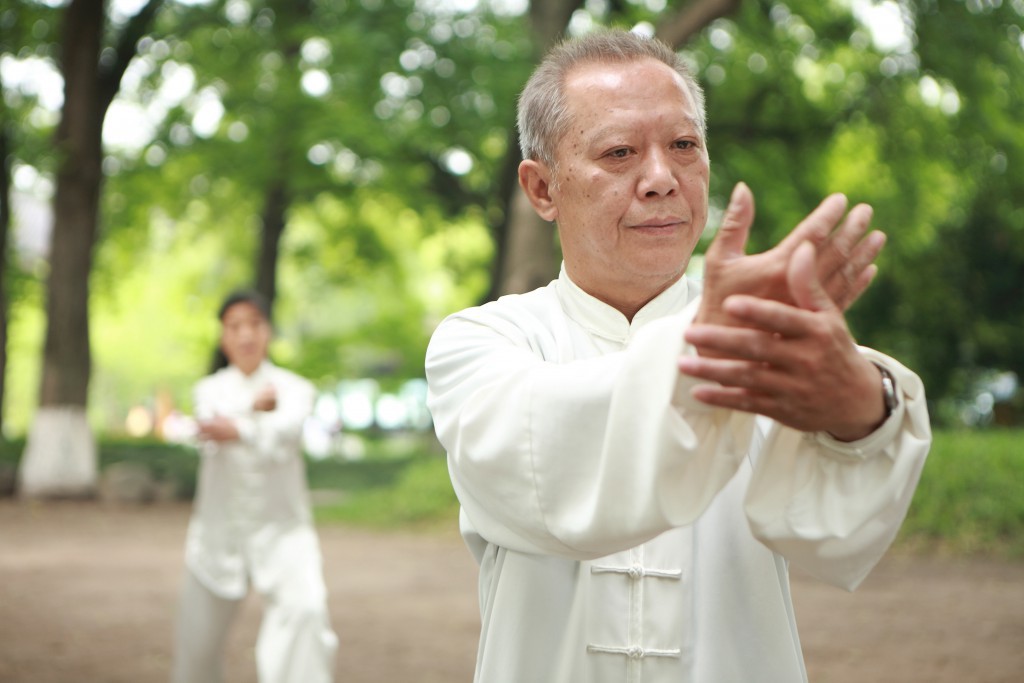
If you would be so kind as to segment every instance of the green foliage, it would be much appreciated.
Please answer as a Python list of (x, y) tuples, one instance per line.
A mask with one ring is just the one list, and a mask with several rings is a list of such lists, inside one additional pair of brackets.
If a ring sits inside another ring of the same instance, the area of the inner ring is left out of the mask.
[[(98, 444), (98, 457), (100, 471), (112, 464), (122, 462), (132, 462), (145, 465), (158, 481), (173, 482), (176, 495), (181, 498), (191, 498), (195, 491), (198, 465), (198, 455), (194, 448), (151, 440), (137, 439), (103, 439)], [(0, 462), (5, 462), (15, 465), (19, 464), (25, 445), (25, 439), (0, 439)]]
[[(1024, 558), (1024, 460), (1021, 456), (1022, 431), (996, 429), (984, 431), (938, 431), (897, 545), (919, 551), (940, 551), (962, 556)], [(317, 519), (326, 522), (341, 522), (378, 528), (441, 523), (454, 526), (457, 508), (443, 457), (411, 451), (407, 455), (387, 460), (310, 463), (310, 482), (316, 488), (338, 488), (348, 493), (342, 501), (317, 508)]]
[[(307, 478), (311, 489), (335, 491), (345, 496), (342, 505), (327, 505), (323, 511), (324, 518), (377, 526), (394, 526), (411, 523), (428, 523), (451, 510), (454, 499), (443, 458), (439, 455), (432, 435), (418, 435), (410, 438), (388, 436), (363, 438), (366, 456), (359, 460), (306, 459)], [(190, 499), (195, 492), (200, 458), (195, 448), (148, 439), (104, 439), (98, 442), (99, 471), (114, 463), (131, 462), (145, 465), (157, 480), (173, 482), (178, 498)], [(25, 439), (0, 439), (0, 462), (18, 466), (25, 446)], [(388, 510), (389, 505), (400, 497), (405, 499)]]
[(458, 505), (448, 477), (446, 459), (435, 454), (410, 456), (392, 486), (367, 488), (353, 492), (339, 503), (322, 506), (316, 509), (316, 519), (321, 522), (341, 522), (374, 528), (393, 528), (403, 526), (423, 527), (444, 524), (454, 527), (457, 523)]
[(734, 182), (744, 179), (757, 197), (757, 213), (750, 248), (760, 250), (774, 243), (827, 193), (840, 191), (875, 208), (874, 224), (889, 237), (876, 281), (848, 315), (859, 341), (893, 354), (922, 375), (933, 403), (955, 400), (954, 378), (961, 367), (981, 375), (993, 368), (1024, 374), (1024, 278), (1024, 212), (1009, 199), (1024, 192), (1024, 173), (1010, 161), (1024, 154), (1018, 111), (1024, 110), (1024, 52), (1021, 3), (900, 2), (916, 40), (901, 47), (876, 47), (869, 31), (845, 6), (801, 0), (780, 4), (765, 0), (743, 2), (737, 14), (716, 22), (685, 49), (707, 90), (713, 205), (722, 206)]
[[(295, 3), (270, 1), (249, 3), (247, 13), (222, 1), (191, 7), (170, 2), (158, 19), (158, 30), (139, 44), (137, 87), (123, 90), (123, 100), (168, 108), (151, 143), (141, 150), (111, 150), (104, 206), (105, 231), (94, 269), (96, 359), (90, 417), (99, 430), (117, 429), (127, 405), (152, 403), (155, 392), (167, 392), (187, 411), (189, 386), (203, 373), (215, 340), (213, 311), (226, 290), (252, 283), (262, 204), (271, 183), (286, 180), (289, 206), (279, 259), (274, 359), (328, 386), (340, 379), (370, 375), (398, 380), (422, 375), (422, 359), (430, 332), (445, 313), (475, 303), (487, 288), (488, 264), (494, 253), (487, 231), (497, 199), (490, 190), (492, 177), (503, 160), (517, 85), (529, 68), (529, 42), (519, 17), (494, 15), (484, 7), (468, 12), (416, 9), (412, 3)], [(201, 131), (194, 123), (198, 110), (215, 93), (224, 111), (214, 130)], [(456, 149), (473, 161), (468, 173), (454, 172), (444, 160)], [(193, 89), (176, 102), (165, 86), (172, 81), (194, 79)], [(326, 78), (326, 90), (314, 93), (301, 86), (308, 77)]]
[(24, 439), (6, 439), (0, 438), (0, 462), (16, 465), (20, 462), (21, 455), (24, 449), (25, 442)]
[[(153, 137), (141, 149), (107, 149), (101, 235), (90, 281), (94, 367), (89, 416), (99, 432), (117, 432), (129, 405), (151, 405), (160, 392), (187, 410), (189, 388), (205, 370), (217, 334), (213, 311), (226, 290), (251, 283), (267, 189), (283, 179), (288, 193), (287, 227), (279, 250), (276, 359), (325, 385), (366, 374), (393, 380), (418, 376), (428, 336), (443, 315), (477, 301), (488, 290), (489, 264), (496, 255), (489, 229), (503, 222), (499, 180), (512, 145), (514, 100), (535, 59), (527, 17), (502, 11), (503, 3), (452, 3), (256, 0), (185, 3), (167, 1), (123, 83), (117, 103), (150, 108)], [(859, 341), (891, 353), (922, 374), (932, 402), (951, 403), (965, 385), (994, 368), (1024, 374), (1024, 210), (1014, 198), (1024, 196), (1024, 138), (1018, 116), (1024, 109), (1024, 2), (900, 1), (913, 34), (903, 47), (879, 47), (846, 2), (745, 0), (730, 17), (716, 21), (682, 49), (708, 92), (712, 207), (721, 210), (735, 181), (747, 181), (758, 199), (751, 251), (772, 245), (825, 195), (836, 190), (875, 206), (875, 224), (890, 236), (877, 280), (848, 315)], [(12, 260), (6, 278), (12, 297), (5, 430), (23, 433), (37, 401), (46, 266)], [(38, 92), (4, 83), (2, 115), (14, 121), (14, 165), (52, 174), (56, 156), (50, 141), (58, 115), (40, 108)], [(54, 61), (63, 6), (20, 0), (0, 11), (0, 57)], [(687, 4), (681, 0), (665, 2), (582, 3), (573, 25), (656, 23)], [(215, 126), (198, 126), (199, 113), (214, 99), (224, 108)], [(303, 86), (319, 77), (325, 89)]]
[(11, 437), (22, 434), (37, 404), (39, 387), (38, 380), (41, 364), (45, 320), (42, 303), (42, 287), (38, 281), (24, 277), (17, 299), (13, 299), (9, 313), (7, 346), (8, 358), (6, 373), (4, 411), (4, 433), (1, 437)]
[[(1024, 559), (1024, 460), (1021, 456), (1024, 430), (995, 429), (982, 431), (936, 431), (933, 446), (896, 545), (917, 551), (949, 553), (958, 556), (985, 556), (1008, 559)], [(308, 478), (312, 489), (340, 492), (341, 500), (316, 506), (315, 515), (319, 522), (351, 524), (373, 528), (456, 526), (458, 506), (449, 479), (446, 461), (426, 440), (416, 444), (405, 442), (393, 448), (386, 439), (369, 443), (367, 457), (357, 461), (307, 460)], [(99, 444), (101, 466), (128, 460), (147, 464), (159, 479), (174, 481), (180, 496), (192, 496), (198, 463), (194, 449), (142, 440), (104, 440)], [(0, 440), (0, 462), (17, 464), (24, 446), (23, 440)]]
[(180, 498), (191, 498), (195, 492), (199, 462), (198, 454), (194, 448), (151, 440), (104, 440), (99, 443), (99, 464), (101, 469), (118, 462), (134, 462), (146, 465), (157, 481), (173, 482), (176, 495)]
[(410, 463), (413, 455), (405, 454), (400, 457), (382, 458), (373, 456), (364, 459), (347, 461), (337, 460), (311, 460), (307, 462), (307, 475), (310, 487), (314, 489), (342, 491), (349, 494), (384, 488), (392, 487)]
[(987, 431), (940, 431), (935, 433), (934, 442), (909, 512), (901, 531), (900, 542), (909, 547), (936, 549), (958, 555), (987, 555), (1005, 558), (1024, 559), (1024, 452), (1020, 446), (1024, 441), (1024, 431), (995, 429)]

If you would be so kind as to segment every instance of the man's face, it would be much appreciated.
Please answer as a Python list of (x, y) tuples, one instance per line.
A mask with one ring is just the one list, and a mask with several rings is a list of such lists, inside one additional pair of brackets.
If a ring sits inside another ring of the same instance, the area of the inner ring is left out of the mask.
[(697, 110), (682, 79), (669, 67), (651, 58), (630, 63), (581, 65), (568, 74), (565, 92), (572, 124), (555, 149), (555, 174), (549, 185), (552, 212), (544, 218), (557, 220), (568, 274), (582, 289), (622, 310), (644, 304), (682, 276), (707, 220), (709, 157), (696, 122)]
[(270, 325), (257, 306), (244, 301), (230, 306), (225, 312), (222, 319), (221, 348), (229, 362), (246, 374), (250, 374), (257, 369), (266, 356), (271, 334)]

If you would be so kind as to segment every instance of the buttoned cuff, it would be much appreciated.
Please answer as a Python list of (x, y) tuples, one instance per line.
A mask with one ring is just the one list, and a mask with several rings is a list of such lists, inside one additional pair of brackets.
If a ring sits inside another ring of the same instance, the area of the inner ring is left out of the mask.
[(839, 440), (826, 432), (815, 432), (807, 435), (826, 448), (828, 453), (833, 454), (840, 459), (865, 459), (885, 449), (896, 437), (899, 433), (906, 409), (906, 401), (898, 382), (896, 370), (886, 362), (886, 357), (865, 348), (860, 348), (861, 354), (874, 364), (884, 367), (891, 376), (896, 400), (896, 404), (887, 418), (871, 433), (860, 439), (848, 442)]

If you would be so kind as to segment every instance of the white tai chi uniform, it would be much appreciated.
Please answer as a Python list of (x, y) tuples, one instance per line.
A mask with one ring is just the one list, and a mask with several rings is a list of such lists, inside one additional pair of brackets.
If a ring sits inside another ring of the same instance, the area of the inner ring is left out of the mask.
[(678, 372), (677, 357), (695, 352), (682, 338), (698, 307), (699, 283), (683, 278), (640, 310), (632, 321), (571, 283), (564, 270), (548, 287), (454, 314), (441, 324), (431, 340), (426, 359), (430, 407), (461, 505), (462, 534), (480, 565), (479, 595), (482, 621), (476, 675), (477, 683), (791, 683), (807, 680), (789, 592), (789, 563), (829, 582), (852, 590), (884, 554), (906, 513), (931, 440), (923, 386), (916, 375), (892, 359), (866, 348), (861, 353), (890, 370), (898, 386), (899, 404), (877, 431), (858, 442), (841, 443), (824, 434), (799, 432), (762, 417), (700, 404), (688, 394), (697, 381)]
[[(205, 442), (200, 446), (201, 460), (194, 510), (187, 534), (185, 562), (187, 569), (178, 623), (173, 683), (221, 682), (223, 646), (227, 630), (250, 582), (264, 600), (264, 613), (255, 650), (259, 683), (331, 683), (338, 640), (330, 627), (319, 545), (312, 519), (301, 449), (302, 426), (314, 406), (315, 390), (310, 382), (266, 361), (249, 377), (231, 365), (199, 381), (194, 389), (195, 415), (203, 419), (218, 414), (233, 419), (241, 438), (233, 442)], [(274, 411), (254, 411), (252, 406), (259, 392), (270, 384), (275, 390), (277, 403)]]

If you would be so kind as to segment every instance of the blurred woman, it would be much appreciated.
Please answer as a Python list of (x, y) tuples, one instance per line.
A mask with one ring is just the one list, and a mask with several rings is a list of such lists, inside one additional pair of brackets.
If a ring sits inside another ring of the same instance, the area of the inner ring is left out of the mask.
[(185, 560), (186, 570), (179, 611), (172, 683), (221, 683), (225, 636), (250, 586), (263, 597), (264, 612), (255, 651), (259, 683), (331, 683), (338, 640), (330, 627), (319, 542), (313, 525), (301, 447), (302, 426), (314, 406), (315, 391), (310, 382), (269, 362), (266, 354), (272, 333), (266, 300), (254, 291), (233, 292), (220, 307), (221, 337), (213, 373), (198, 382), (193, 392), (201, 459), (193, 513), (187, 533)]

